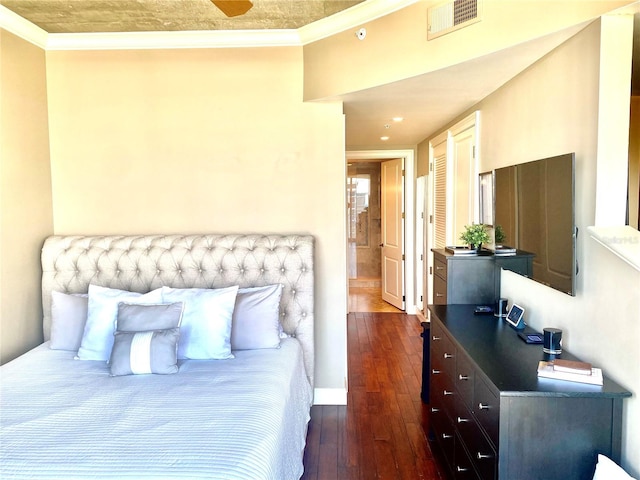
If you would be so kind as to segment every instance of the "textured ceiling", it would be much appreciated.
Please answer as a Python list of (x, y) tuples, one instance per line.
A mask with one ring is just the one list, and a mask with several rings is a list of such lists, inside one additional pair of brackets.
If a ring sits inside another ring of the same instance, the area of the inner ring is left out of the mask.
[(126, 32), (159, 31), (228, 30), (273, 29), (295, 29), (329, 16), (362, 2), (364, 0), (253, 0), (253, 7), (246, 14), (228, 19), (210, 0), (0, 0), (0, 4), (36, 25), (49, 33)]

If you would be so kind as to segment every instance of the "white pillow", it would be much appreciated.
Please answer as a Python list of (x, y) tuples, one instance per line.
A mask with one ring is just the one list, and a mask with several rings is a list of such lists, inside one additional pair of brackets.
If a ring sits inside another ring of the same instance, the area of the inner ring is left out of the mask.
[(246, 288), (239, 289), (233, 314), (233, 319), (231, 335), (231, 349), (236, 350), (278, 348), (280, 344), (281, 325), (279, 321), (280, 303), (283, 288), (281, 284), (276, 284), (262, 287)]
[(202, 289), (198, 288), (182, 289), (176, 289), (169, 287), (162, 287), (162, 302), (184, 302), (184, 310), (178, 347), (178, 359), (224, 359), (233, 358), (230, 342), (232, 317), (238, 290), (238, 286), (218, 289)]
[(50, 348), (56, 350), (67, 350), (77, 352), (80, 347), (87, 318), (88, 310), (88, 294), (67, 294), (60, 292), (52, 291), (51, 308), (51, 321)]
[(604, 455), (598, 453), (598, 460), (593, 480), (634, 480), (634, 478), (628, 475), (623, 469), (610, 459)]
[(162, 303), (161, 289), (155, 290), (143, 295), (143, 294), (93, 285), (89, 285), (88, 294), (88, 314), (81, 344), (76, 357), (81, 360), (97, 360), (108, 361), (113, 347), (115, 327), (118, 305), (121, 302), (140, 304)]

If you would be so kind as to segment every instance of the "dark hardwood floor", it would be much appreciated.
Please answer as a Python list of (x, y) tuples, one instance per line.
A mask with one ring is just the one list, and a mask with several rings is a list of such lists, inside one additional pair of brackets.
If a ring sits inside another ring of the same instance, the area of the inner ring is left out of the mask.
[(444, 479), (443, 470), (432, 454), (427, 438), (428, 406), (422, 403), (420, 396), (422, 372), (422, 329), (417, 317), (400, 313), (349, 313), (348, 318), (348, 344), (349, 386), (347, 406), (312, 406), (304, 460), (305, 470), (302, 480), (364, 480), (387, 479), (391, 480)]

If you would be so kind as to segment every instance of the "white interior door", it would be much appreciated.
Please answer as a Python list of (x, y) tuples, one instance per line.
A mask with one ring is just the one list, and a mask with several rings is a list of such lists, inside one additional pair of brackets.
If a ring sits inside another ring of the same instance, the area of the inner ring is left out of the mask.
[(427, 176), (421, 176), (417, 178), (416, 187), (416, 216), (415, 218), (416, 228), (415, 232), (416, 236), (416, 281), (415, 285), (416, 291), (416, 306), (419, 311), (424, 311), (425, 307), (424, 303), (427, 298), (425, 283), (426, 275), (427, 256), (426, 227), (426, 200), (427, 180)]
[(462, 243), (459, 238), (463, 231), (465, 226), (473, 223), (475, 216), (475, 208), (477, 173), (475, 158), (475, 124), (453, 137), (453, 166), (452, 171), (453, 175), (452, 206), (452, 221), (453, 232), (450, 240), (452, 244), (457, 245)]
[(404, 230), (403, 212), (404, 198), (403, 171), (403, 158), (381, 162), (381, 207), (382, 229), (382, 296), (383, 300), (402, 310), (405, 310), (404, 291), (404, 238), (403, 234)]

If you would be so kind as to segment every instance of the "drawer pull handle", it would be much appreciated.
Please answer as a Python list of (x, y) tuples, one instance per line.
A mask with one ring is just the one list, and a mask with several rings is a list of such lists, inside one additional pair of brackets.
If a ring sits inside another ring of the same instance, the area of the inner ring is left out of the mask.
[(442, 266), (436, 266), (436, 270), (444, 270), (444, 267)]
[(446, 440), (447, 439), (449, 439), (453, 437), (453, 435), (449, 434), (442, 434), (442, 438)]
[(493, 455), (489, 454), (483, 454), (480, 452), (478, 452), (477, 455), (477, 459), (480, 460), (489, 459), (493, 458)]
[(436, 297), (440, 298), (444, 297), (444, 294), (442, 293), (436, 293)]
[(431, 410), (432, 413), (436, 413), (440, 412), (440, 409), (435, 407), (432, 407)]
[(437, 341), (441, 340), (441, 337), (435, 336), (436, 335), (432, 336), (432, 340), (435, 341)]
[(444, 390), (443, 393), (444, 396), (450, 396), (454, 394), (454, 393), (455, 392), (451, 391)]
[(457, 419), (457, 423), (465, 423), (470, 421), (471, 420), (461, 417), (458, 416)]
[(457, 466), (456, 467), (457, 472), (464, 472), (468, 471), (468, 469), (463, 467)]
[(446, 359), (449, 359), (454, 357), (454, 355), (452, 354), (446, 353), (445, 352), (443, 356), (445, 360)]
[(458, 378), (460, 379), (458, 380), (465, 381), (469, 379), (470, 378), (466, 375), (464, 375), (460, 374)]
[(441, 371), (436, 369), (432, 369), (432, 374), (440, 374), (441, 372)]
[(488, 410), (490, 409), (490, 405), (482, 404), (484, 403), (480, 403), (478, 404), (479, 410)]

